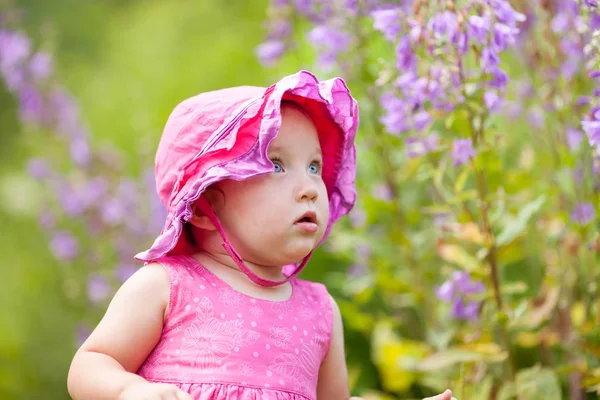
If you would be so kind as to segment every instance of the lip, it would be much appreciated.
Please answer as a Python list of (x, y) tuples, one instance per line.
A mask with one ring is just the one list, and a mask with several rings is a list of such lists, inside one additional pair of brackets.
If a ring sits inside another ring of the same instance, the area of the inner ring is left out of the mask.
[(301, 230), (307, 232), (316, 232), (318, 229), (318, 221), (316, 212), (312, 211), (307, 211), (301, 216), (297, 219), (294, 225)]

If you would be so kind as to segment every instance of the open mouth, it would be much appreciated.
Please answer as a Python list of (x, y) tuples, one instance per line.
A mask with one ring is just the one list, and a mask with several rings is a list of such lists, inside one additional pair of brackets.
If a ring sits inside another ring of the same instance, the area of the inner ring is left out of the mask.
[(315, 233), (318, 229), (317, 216), (314, 211), (307, 211), (296, 221), (294, 225), (299, 229), (306, 232), (310, 232)]
[(316, 214), (314, 211), (307, 211), (300, 219), (295, 222), (298, 223), (312, 223), (316, 224), (317, 221)]

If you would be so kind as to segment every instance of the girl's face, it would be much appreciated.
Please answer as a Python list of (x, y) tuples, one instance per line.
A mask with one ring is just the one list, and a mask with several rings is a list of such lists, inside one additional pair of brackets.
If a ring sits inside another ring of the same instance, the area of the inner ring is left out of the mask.
[(295, 107), (284, 105), (282, 109), (282, 124), (279, 132), (269, 146), (268, 155), (274, 165), (273, 173), (253, 177), (242, 181), (227, 180), (218, 184), (224, 195), (224, 200), (215, 206), (215, 211), (232, 244), (243, 259), (260, 265), (271, 266), (279, 266), (298, 262), (314, 249), (324, 235), (329, 219), (329, 204), (326, 188), (321, 176), (322, 166), (322, 155), (316, 128), (311, 120), (301, 111)]

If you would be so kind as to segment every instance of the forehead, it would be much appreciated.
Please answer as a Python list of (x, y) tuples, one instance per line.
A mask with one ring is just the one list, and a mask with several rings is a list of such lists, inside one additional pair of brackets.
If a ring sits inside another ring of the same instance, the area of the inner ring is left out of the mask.
[(309, 144), (313, 147), (319, 147), (319, 138), (316, 127), (312, 120), (304, 110), (298, 106), (292, 103), (284, 102), (281, 107), (282, 123), (279, 131), (269, 146), (269, 150), (275, 151), (291, 145), (296, 146), (304, 144)]

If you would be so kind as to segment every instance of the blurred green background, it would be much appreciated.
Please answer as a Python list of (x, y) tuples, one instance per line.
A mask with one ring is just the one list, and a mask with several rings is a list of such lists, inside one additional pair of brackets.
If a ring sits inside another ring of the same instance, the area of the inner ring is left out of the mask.
[[(89, 126), (94, 147), (109, 141), (122, 151), (125, 171), (135, 176), (153, 163), (153, 153), (163, 126), (172, 108), (183, 99), (201, 92), (236, 85), (267, 85), (284, 75), (295, 72), (301, 67), (296, 57), (285, 59), (274, 68), (266, 70), (255, 58), (254, 49), (263, 39), (267, 0), (23, 0), (11, 5), (24, 11), (23, 22), (30, 37), (53, 54), (57, 78), (79, 102), (83, 119)], [(38, 210), (46, 204), (43, 196), (26, 176), (25, 166), (28, 159), (45, 153), (44, 143), (36, 143), (32, 135), (24, 134), (18, 119), (16, 101), (5, 88), (0, 88), (0, 218), (2, 230), (0, 245), (0, 292), (3, 306), (0, 310), (0, 399), (67, 399), (66, 376), (76, 344), (76, 327), (86, 308), (71, 302), (65, 293), (64, 268), (50, 253), (46, 237), (37, 224)], [(314, 267), (308, 277), (319, 279), (319, 267)], [(313, 265), (328, 262), (320, 253)]]

